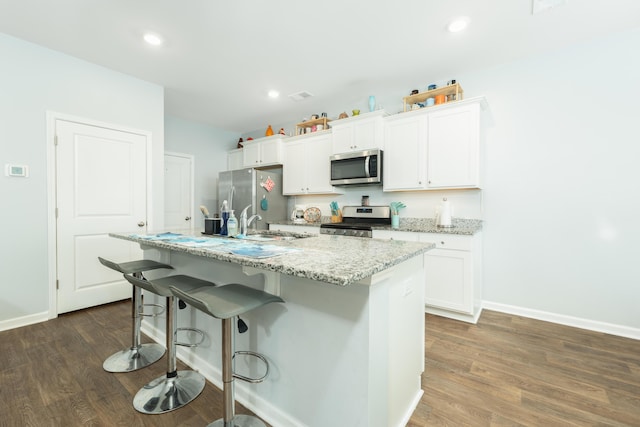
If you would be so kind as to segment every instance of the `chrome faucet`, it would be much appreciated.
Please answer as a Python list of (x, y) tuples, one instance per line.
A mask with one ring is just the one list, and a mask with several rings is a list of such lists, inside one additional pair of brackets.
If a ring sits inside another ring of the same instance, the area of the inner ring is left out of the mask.
[(251, 226), (251, 224), (253, 220), (262, 221), (262, 217), (258, 214), (250, 216), (247, 222), (247, 227)]
[(252, 215), (248, 220), (247, 217), (247, 210), (253, 205), (249, 205), (243, 209), (241, 213), (239, 222), (240, 226), (239, 230), (239, 234), (246, 235), (248, 230), (248, 228), (254, 220), (262, 220), (262, 217), (259, 215)]

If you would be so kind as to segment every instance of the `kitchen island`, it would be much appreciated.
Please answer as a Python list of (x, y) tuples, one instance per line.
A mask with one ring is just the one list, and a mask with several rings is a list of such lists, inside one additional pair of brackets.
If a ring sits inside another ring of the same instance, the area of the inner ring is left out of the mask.
[[(409, 242), (329, 236), (316, 236), (286, 240), (290, 236), (272, 235), (267, 232), (253, 240), (239, 240), (180, 233), (148, 236), (116, 234), (110, 236), (140, 243), (146, 257), (168, 263), (176, 269), (172, 274), (187, 274), (221, 284), (240, 283), (279, 295), (285, 300), (285, 304), (271, 304), (246, 314), (242, 318), (249, 326), (249, 332), (236, 335), (236, 350), (250, 350), (263, 353), (270, 363), (270, 375), (262, 384), (248, 384), (236, 381), (236, 399), (273, 426), (399, 426), (407, 423), (422, 394), (420, 375), (424, 368), (424, 286), (423, 253), (434, 246), (429, 243)], [(179, 325), (203, 329), (208, 337), (199, 348), (178, 348), (178, 357), (220, 387), (220, 323), (189, 307), (177, 314)], [(160, 342), (164, 342), (164, 319), (156, 318), (144, 324), (144, 332)], [(245, 375), (258, 376), (264, 371), (255, 361), (236, 358), (236, 370)], [(147, 301), (162, 303), (162, 298), (147, 294)], [(163, 273), (149, 272), (148, 278), (160, 277)], [(212, 420), (220, 415), (212, 413)]]

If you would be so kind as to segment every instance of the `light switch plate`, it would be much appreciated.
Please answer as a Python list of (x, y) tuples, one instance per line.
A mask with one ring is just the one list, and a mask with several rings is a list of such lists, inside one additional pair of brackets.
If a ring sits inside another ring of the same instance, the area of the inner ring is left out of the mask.
[(6, 176), (15, 177), (28, 177), (28, 166), (24, 165), (20, 165), (6, 164), (5, 167), (5, 174)]

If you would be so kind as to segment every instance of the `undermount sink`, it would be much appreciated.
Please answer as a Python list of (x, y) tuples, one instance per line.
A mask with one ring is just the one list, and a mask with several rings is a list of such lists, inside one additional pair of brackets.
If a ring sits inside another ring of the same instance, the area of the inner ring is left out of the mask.
[(254, 231), (249, 231), (246, 236), (245, 239), (258, 241), (263, 240), (279, 240), (281, 241), (294, 240), (302, 238), (314, 237), (315, 235), (310, 233), (300, 232), (293, 232), (273, 230), (258, 230)]

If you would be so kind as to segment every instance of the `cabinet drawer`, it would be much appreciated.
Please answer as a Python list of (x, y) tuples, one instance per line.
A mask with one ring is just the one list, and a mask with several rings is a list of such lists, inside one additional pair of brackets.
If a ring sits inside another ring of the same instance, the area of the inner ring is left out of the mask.
[(446, 249), (453, 250), (472, 251), (472, 242), (473, 236), (452, 235), (435, 233), (420, 233), (420, 241), (425, 242), (430, 242), (435, 243), (437, 249)]

